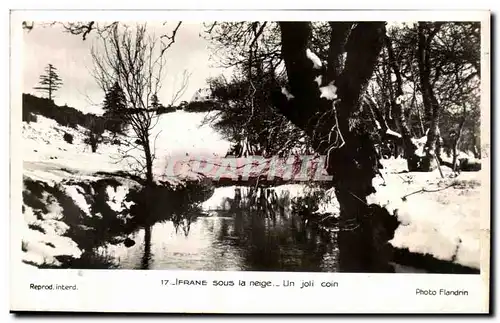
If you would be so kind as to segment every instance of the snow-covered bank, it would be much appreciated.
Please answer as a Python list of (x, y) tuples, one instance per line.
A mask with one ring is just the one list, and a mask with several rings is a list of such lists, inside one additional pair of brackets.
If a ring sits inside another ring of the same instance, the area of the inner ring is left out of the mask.
[(438, 170), (427, 173), (403, 173), (405, 161), (401, 159), (396, 160), (392, 159), (383, 161), (385, 168), (383, 172), (384, 179), (380, 178), (374, 179), (374, 186), (378, 192), (368, 197), (368, 203), (375, 203), (387, 208), (390, 213), (395, 213), (402, 224), (396, 229), (394, 238), (390, 242), (392, 246), (402, 249), (408, 249), (411, 253), (427, 254), (441, 260), (479, 269), (480, 265), (480, 210), (481, 206), (480, 191), (480, 172), (462, 173), (455, 178), (449, 168), (442, 167), (445, 178), (441, 178)]
[(55, 184), (25, 177), (23, 184), (23, 214), (24, 218), (22, 232), (23, 262), (35, 266), (59, 266), (63, 264), (56, 257), (70, 257), (75, 259), (79, 258), (86, 249), (92, 248), (93, 244), (120, 231), (119, 227), (125, 227), (130, 219), (130, 215), (127, 211), (133, 203), (126, 200), (127, 193), (131, 187), (132, 182), (127, 180), (105, 178), (75, 182), (62, 182)]

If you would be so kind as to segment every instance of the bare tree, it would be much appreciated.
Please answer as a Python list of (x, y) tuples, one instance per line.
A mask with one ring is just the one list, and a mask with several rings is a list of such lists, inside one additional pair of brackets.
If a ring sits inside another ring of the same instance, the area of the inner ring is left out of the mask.
[(182, 76), (180, 86), (177, 86), (177, 77), (175, 77), (174, 81), (172, 94), (171, 98), (170, 105), (171, 106), (175, 105), (178, 100), (183, 96), (186, 91), (189, 81), (191, 74), (186, 69), (182, 74)]
[[(129, 136), (130, 141), (121, 158), (131, 161), (132, 170), (146, 177), (146, 185), (153, 185), (153, 162), (155, 158), (155, 144), (156, 138), (152, 139), (152, 131), (158, 121), (158, 117), (155, 112), (149, 108), (152, 97), (158, 94), (160, 90), (165, 63), (165, 58), (160, 39), (152, 36), (147, 33), (146, 25), (139, 25), (131, 27), (114, 23), (110, 28), (98, 33), (99, 45), (92, 48), (92, 55), (94, 64), (93, 75), (102, 89), (106, 92), (116, 83), (123, 89), (126, 103), (124, 109), (118, 113), (132, 129), (135, 136)], [(138, 150), (141, 154), (135, 154)]]

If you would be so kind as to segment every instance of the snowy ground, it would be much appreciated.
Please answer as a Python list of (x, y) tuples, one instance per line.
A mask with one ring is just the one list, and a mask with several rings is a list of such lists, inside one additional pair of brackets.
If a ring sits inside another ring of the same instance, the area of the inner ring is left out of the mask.
[[(110, 172), (130, 169), (129, 164), (134, 163), (132, 159), (122, 159), (122, 151), (128, 148), (109, 143), (110, 133), (104, 132), (105, 143), (100, 144), (96, 153), (92, 153), (90, 147), (84, 143), (86, 129), (79, 126), (75, 129), (62, 126), (53, 120), (37, 115), (37, 122), (23, 123), (23, 158), (26, 176), (54, 180), (66, 179), (67, 172), (60, 173), (61, 170), (68, 170), (76, 176), (89, 176), (99, 171)], [(189, 113), (182, 111), (160, 115), (158, 122), (152, 133), (152, 138), (156, 138), (156, 158), (154, 168), (155, 176), (160, 179), (164, 179), (168, 163), (192, 155), (212, 157), (225, 155), (230, 146), (229, 142), (224, 140), (208, 125), (200, 126), (207, 113)], [(73, 135), (73, 144), (65, 142), (63, 137), (65, 133)], [(134, 150), (129, 153), (140, 159), (141, 151)], [(117, 139), (124, 141), (122, 137)]]
[(480, 265), (480, 230), (481, 186), (480, 180), (481, 172), (463, 172), (455, 177), (449, 168), (442, 167), (444, 178), (441, 178), (438, 170), (427, 173), (406, 173), (406, 161), (401, 159), (382, 160), (385, 167), (382, 171), (385, 181), (378, 177), (374, 181), (377, 193), (370, 196), (367, 201), (385, 206), (390, 212), (396, 212), (401, 225), (396, 229), (395, 236), (390, 242), (396, 248), (406, 248), (411, 252), (423, 254), (429, 254), (438, 259), (452, 262), (479, 269)]

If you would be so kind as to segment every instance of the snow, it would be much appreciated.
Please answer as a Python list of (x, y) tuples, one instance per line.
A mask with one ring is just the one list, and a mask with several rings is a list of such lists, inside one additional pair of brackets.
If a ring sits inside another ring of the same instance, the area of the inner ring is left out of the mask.
[(50, 219), (44, 219), (44, 221), (37, 220), (32, 224), (38, 224), (40, 228), (44, 230), (46, 234), (51, 235), (62, 235), (66, 233), (68, 231), (69, 227), (67, 224), (61, 221)]
[(333, 100), (337, 98), (337, 93), (336, 95), (337, 87), (335, 86), (333, 81), (327, 85), (319, 88), (321, 93), (320, 98), (325, 98), (329, 100)]
[(425, 155), (424, 151), (425, 145), (427, 141), (427, 137), (426, 135), (424, 136), (416, 139), (414, 138), (411, 139), (413, 143), (417, 148), (415, 152), (416, 155), (419, 156), (423, 156)]
[(283, 93), (287, 99), (287, 100), (291, 100), (295, 98), (294, 97), (285, 87), (282, 87), (281, 91), (282, 95)]
[(321, 86), (322, 82), (322, 75), (320, 75), (316, 77), (314, 81), (316, 82), (318, 86)]
[(318, 206), (318, 211), (316, 212), (323, 213), (327, 213), (331, 214), (335, 216), (340, 216), (340, 207), (335, 194), (335, 190), (336, 189), (332, 188), (325, 192), (325, 198), (321, 200)]
[(402, 138), (401, 134), (398, 133), (390, 129), (387, 129), (386, 134), (394, 136), (400, 138)]
[(129, 192), (129, 188), (126, 186), (122, 185), (115, 188), (111, 186), (107, 186), (106, 188), (106, 192), (109, 199), (107, 203), (112, 210), (116, 212), (120, 212), (123, 211), (123, 206), (124, 206), (128, 209), (134, 203), (132, 202), (124, 202), (124, 201), (126, 197)]
[(306, 50), (306, 55), (309, 60), (313, 63), (313, 68), (315, 69), (319, 69), (322, 67), (322, 63), (321, 61), (316, 54), (314, 54), (309, 48), (307, 49)]
[[(441, 178), (438, 171), (423, 173), (412, 173), (398, 174), (406, 161), (402, 159), (381, 160), (386, 168), (382, 170), (385, 182), (379, 177), (374, 179), (373, 183), (377, 192), (371, 195), (367, 199), (369, 203), (375, 203), (384, 207), (392, 214), (396, 214), (401, 224), (396, 230), (394, 238), (389, 242), (396, 248), (406, 248), (411, 252), (423, 254), (429, 254), (438, 259), (457, 263), (466, 266), (476, 268), (480, 268), (480, 189), (479, 180), (480, 172), (461, 173), (457, 178), (452, 177), (452, 172), (446, 167), (442, 167), (445, 178)], [(435, 192), (421, 192), (407, 196), (422, 189)]]
[[(112, 172), (123, 170), (131, 171), (132, 167), (128, 164), (133, 160), (124, 160), (122, 152), (126, 147), (104, 142), (100, 144), (96, 153), (92, 153), (89, 147), (84, 142), (86, 129), (79, 127), (75, 129), (59, 125), (53, 120), (37, 115), (37, 122), (23, 123), (23, 149), (24, 175), (30, 178), (45, 181), (51, 183), (57, 183), (72, 178), (77, 180), (97, 178), (94, 174), (99, 171)], [(156, 138), (156, 158), (153, 171), (156, 177), (164, 176), (168, 161), (184, 158), (188, 155), (207, 156), (224, 156), (230, 148), (230, 143), (226, 140), (209, 125), (202, 125), (203, 120), (211, 113), (190, 113), (182, 111), (177, 111), (173, 113), (161, 114), (158, 118), (158, 123), (151, 133), (151, 138)], [(63, 140), (64, 133), (72, 134), (73, 138), (72, 145)], [(142, 158), (142, 154), (137, 148), (129, 152), (138, 159)], [(105, 131), (104, 136), (105, 141), (110, 138), (110, 134)], [(121, 141), (125, 141), (123, 137), (117, 136)], [(132, 130), (128, 135), (133, 137)]]
[[(68, 237), (62, 236), (69, 227), (63, 221), (49, 220), (37, 221), (46, 232), (44, 233), (28, 228), (28, 223), (22, 228), (23, 248), (26, 250), (23, 254), (23, 260), (37, 265), (46, 264), (59, 265), (59, 262), (53, 257), (61, 255), (69, 255), (76, 258), (80, 257), (82, 252), (78, 247), (76, 243)], [(30, 207), (25, 205), (27, 215), (28, 214), (33, 213)]]
[(222, 209), (226, 209), (225, 204), (226, 199), (234, 199), (237, 186), (228, 186), (226, 187), (222, 187), (214, 189), (214, 194), (207, 200), (201, 204), (201, 208), (206, 211), (217, 210)]
[(92, 216), (90, 212), (90, 207), (85, 199), (85, 193), (82, 188), (76, 185), (68, 185), (66, 186), (65, 187), (66, 195), (68, 195), (74, 202), (88, 217)]

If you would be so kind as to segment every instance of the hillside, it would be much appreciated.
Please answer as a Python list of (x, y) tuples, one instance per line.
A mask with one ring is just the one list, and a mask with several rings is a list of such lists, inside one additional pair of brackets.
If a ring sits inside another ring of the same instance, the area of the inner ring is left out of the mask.
[[(31, 114), (37, 120), (29, 122), (23, 121), (23, 158), (25, 165), (25, 171), (44, 165), (45, 169), (71, 169), (81, 174), (91, 174), (99, 171), (104, 172), (127, 171), (130, 160), (122, 160), (122, 151), (129, 149), (124, 146), (126, 136), (135, 137), (131, 130), (124, 135), (113, 136), (108, 130), (103, 133), (103, 143), (99, 145), (96, 153), (92, 153), (90, 147), (84, 143), (87, 131), (87, 121), (99, 117), (83, 113), (71, 107), (62, 107), (48, 104), (47, 100), (28, 95), (23, 95), (23, 115)], [(226, 141), (208, 125), (201, 125), (207, 113), (189, 113), (181, 110), (171, 113), (157, 115), (158, 121), (152, 133), (152, 138), (156, 138), (156, 155), (155, 172), (157, 176), (162, 176), (168, 160), (172, 158), (184, 157), (188, 154), (193, 154), (211, 156), (224, 156), (231, 145)], [(71, 144), (63, 139), (66, 133), (73, 138)], [(131, 155), (140, 156), (140, 151), (132, 150)]]
[[(47, 100), (28, 95), (23, 95), (22, 149), (23, 161), (23, 203), (22, 210), (24, 217), (22, 234), (23, 240), (23, 260), (26, 264), (40, 266), (62, 266), (61, 259), (80, 258), (94, 243), (132, 230), (133, 226), (129, 212), (122, 210), (132, 210), (135, 203), (129, 200), (129, 195), (140, 191), (141, 186), (133, 177), (127, 175), (132, 169), (131, 159), (122, 159), (123, 151), (130, 149), (124, 145), (127, 134), (114, 136), (108, 131), (104, 132), (102, 142), (94, 154), (85, 142), (88, 130), (86, 126), (90, 119), (99, 117), (82, 113), (74, 108), (51, 105)], [(229, 147), (229, 143), (224, 140), (208, 126), (200, 126), (207, 113), (189, 113), (181, 111), (159, 115), (153, 136), (157, 138), (156, 145), (157, 158), (154, 167), (155, 177), (178, 188), (179, 194), (186, 190), (191, 190), (185, 182), (164, 175), (166, 165), (169, 160), (195, 153), (217, 154), (224, 155)], [(140, 156), (140, 151), (132, 150), (131, 155)], [(99, 228), (108, 228), (104, 232)], [(169, 190), (167, 194), (175, 194)]]
[(22, 100), (23, 112), (22, 114), (24, 122), (30, 122), (35, 121), (39, 115), (53, 120), (60, 125), (75, 128), (78, 126), (88, 128), (90, 124), (100, 122), (104, 124), (104, 118), (91, 114), (86, 114), (75, 108), (67, 106), (58, 106), (48, 99), (34, 96), (30, 94), (22, 94)]

